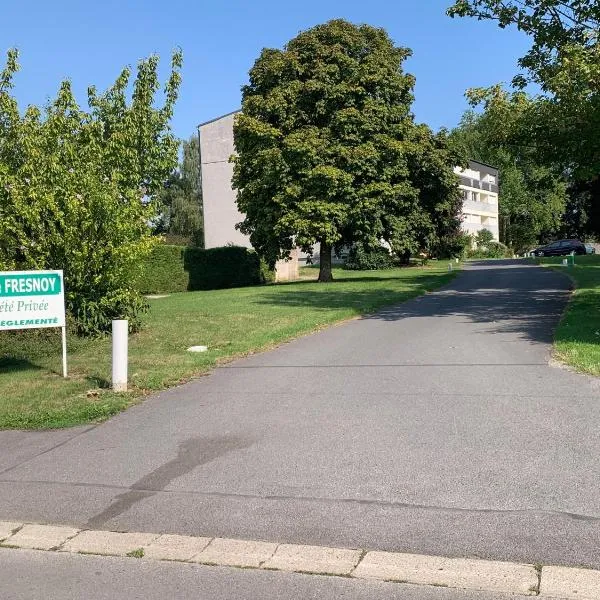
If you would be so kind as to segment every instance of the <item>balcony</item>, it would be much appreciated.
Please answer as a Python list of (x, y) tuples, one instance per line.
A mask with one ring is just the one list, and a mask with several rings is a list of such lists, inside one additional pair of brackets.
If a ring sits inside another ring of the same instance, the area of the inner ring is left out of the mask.
[(498, 216), (498, 204), (491, 204), (484, 202), (480, 202), (469, 200), (463, 200), (463, 211), (468, 213), (473, 212), (482, 212), (490, 215), (491, 216)]

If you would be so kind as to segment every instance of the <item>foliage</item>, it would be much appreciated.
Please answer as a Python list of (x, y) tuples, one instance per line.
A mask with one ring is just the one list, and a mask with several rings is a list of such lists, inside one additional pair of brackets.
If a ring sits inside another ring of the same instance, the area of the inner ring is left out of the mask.
[[(474, 100), (508, 116), (516, 107), (520, 108), (520, 116), (510, 134), (514, 143), (535, 149), (539, 164), (558, 165), (569, 178), (576, 196), (574, 202), (581, 202), (578, 190), (583, 185), (590, 200), (584, 204), (586, 209), (600, 202), (600, 192), (594, 184), (600, 176), (600, 93), (598, 87), (600, 76), (600, 3), (595, 0), (458, 0), (448, 11), (453, 16), (473, 16), (479, 19), (495, 19), (501, 27), (515, 26), (532, 37), (532, 47), (519, 62), (524, 71), (513, 79), (513, 84), (518, 90), (531, 82), (541, 87), (542, 93), (531, 101), (522, 101), (527, 97), (521, 92), (510, 94), (501, 91), (499, 86), (486, 90), (475, 90)], [(586, 229), (600, 232), (600, 215), (587, 220)], [(570, 217), (577, 216), (572, 211)], [(574, 219), (569, 219), (571, 227)], [(593, 208), (590, 212), (599, 212)]]
[(171, 174), (159, 196), (161, 204), (161, 216), (155, 227), (156, 233), (165, 233), (187, 239), (188, 243), (197, 247), (203, 247), (202, 204), (200, 157), (199, 143), (197, 136), (193, 136), (187, 141), (182, 141), (182, 147), (183, 157), (178, 169)]
[(475, 242), (478, 247), (487, 247), (493, 240), (493, 235), (491, 231), (485, 228), (479, 230), (475, 236)]
[[(506, 98), (486, 105), (483, 113), (466, 112), (457, 128), (452, 131), (451, 138), (453, 143), (472, 158), (493, 165), (499, 169), (500, 176), (499, 227), (501, 241), (513, 248), (516, 253), (521, 253), (559, 230), (567, 199), (567, 181), (559, 166), (544, 164), (535, 148), (519, 143), (519, 137), (523, 130), (523, 113), (531, 101), (521, 93), (510, 98), (497, 89), (496, 98)], [(474, 102), (478, 101), (478, 96), (472, 96)]]
[(207, 290), (264, 284), (274, 280), (274, 272), (268, 268), (256, 252), (243, 247), (233, 246), (225, 246), (209, 249), (187, 248), (184, 253), (184, 268), (189, 274), (188, 290)]
[(395, 251), (405, 254), (433, 244), (450, 230), (457, 230), (460, 201), (453, 168), (460, 158), (449, 148), (445, 134), (434, 135), (426, 126), (416, 126), (410, 111), (414, 78), (402, 71), (402, 63), (412, 53), (408, 49), (395, 46), (385, 31), (365, 25), (356, 26), (342, 20), (334, 20), (301, 33), (282, 49), (264, 49), (250, 71), (250, 83), (243, 88), (242, 111), (233, 125), (236, 150), (233, 184), (237, 190), (237, 205), (245, 218), (238, 228), (250, 236), (251, 244), (272, 264), (296, 246), (309, 253), (316, 242), (321, 246), (319, 281), (331, 280), (331, 248), (361, 242), (367, 247), (377, 247), (382, 239), (388, 241)]
[(190, 277), (184, 268), (184, 258), (185, 246), (161, 244), (155, 246), (134, 275), (137, 289), (141, 294), (152, 294), (171, 293), (187, 291)]
[(16, 51), (9, 51), (6, 66), (0, 75), (0, 252), (0, 269), (64, 269), (67, 309), (75, 320), (78, 333), (93, 334), (108, 330), (112, 318), (128, 318), (135, 329), (145, 304), (130, 284), (130, 274), (154, 244), (147, 224), (154, 214), (154, 196), (176, 163), (177, 144), (168, 127), (179, 85), (180, 53), (173, 54), (171, 75), (165, 87), (166, 101), (160, 109), (153, 106), (158, 86), (158, 58), (154, 56), (139, 62), (130, 103), (125, 95), (132, 75), (129, 69), (123, 70), (114, 85), (100, 96), (93, 87), (89, 91), (89, 111), (82, 110), (76, 102), (68, 80), (61, 84), (57, 97), (42, 110), (31, 105), (22, 116), (12, 95), (13, 77), (18, 68)]
[(271, 283), (275, 278), (274, 272), (255, 252), (242, 247), (229, 246), (209, 249), (204, 249), (195, 247), (160, 244), (153, 248), (152, 252), (144, 261), (135, 278), (137, 290), (145, 294), (154, 294), (173, 293), (185, 291), (217, 289)]
[[(68, 426), (105, 419), (139, 400), (149, 391), (177, 385), (214, 367), (218, 362), (262, 350), (336, 322), (371, 312), (425, 293), (448, 282), (457, 272), (447, 272), (445, 264), (432, 267), (391, 270), (373, 273), (336, 270), (336, 288), (304, 280), (278, 285), (175, 294), (165, 298), (150, 300), (150, 311), (144, 318), (144, 327), (129, 340), (129, 394), (113, 394), (107, 387), (111, 370), (110, 338), (72, 338), (69, 342), (69, 360), (71, 376), (66, 380), (61, 377), (61, 335), (54, 330), (20, 331), (15, 335), (0, 334), (0, 428), (30, 429)], [(186, 352), (187, 347), (199, 344), (208, 345), (208, 351), (203, 353)]]
[(497, 259), (502, 258), (510, 258), (513, 254), (502, 242), (490, 241), (486, 244), (470, 249), (467, 253), (467, 258), (493, 258)]
[(467, 257), (467, 253), (471, 248), (473, 244), (473, 240), (471, 235), (461, 231), (442, 237), (432, 250), (431, 255), (437, 258), (459, 258), (463, 259)]
[(373, 248), (369, 248), (360, 243), (356, 243), (350, 250), (343, 268), (350, 270), (372, 270), (389, 269), (394, 267), (394, 260), (387, 248), (380, 246)]

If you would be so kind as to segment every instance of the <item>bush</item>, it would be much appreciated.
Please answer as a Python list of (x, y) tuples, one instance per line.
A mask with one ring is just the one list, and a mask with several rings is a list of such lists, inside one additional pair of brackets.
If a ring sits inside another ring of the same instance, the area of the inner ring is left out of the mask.
[(345, 262), (344, 268), (350, 270), (376, 270), (393, 268), (395, 265), (392, 257), (387, 249), (383, 247), (378, 247), (374, 249), (367, 249), (363, 244), (355, 244), (350, 250), (348, 257)]
[(184, 254), (186, 250), (185, 246), (161, 244), (155, 247), (145, 260), (136, 276), (136, 286), (139, 292), (146, 294), (171, 293), (187, 291), (189, 283), (189, 276), (184, 267)]
[(458, 257), (462, 259), (466, 258), (472, 246), (473, 237), (467, 233), (461, 232), (456, 234), (445, 236), (439, 240), (439, 241), (432, 250), (432, 256), (442, 259)]
[(508, 258), (512, 257), (512, 253), (509, 248), (500, 242), (494, 241), (490, 241), (485, 247), (481, 246), (471, 250), (467, 253), (469, 258), (480, 258), (484, 259), (489, 258)]
[(173, 293), (185, 291), (218, 289), (262, 284), (273, 282), (275, 278), (274, 271), (252, 250), (242, 247), (230, 246), (208, 249), (163, 244), (154, 248), (136, 277), (136, 287), (143, 294)]
[(210, 248), (212, 249), (187, 248), (184, 254), (184, 267), (189, 275), (188, 290), (205, 290), (238, 287), (268, 283), (274, 280), (274, 273), (259, 257), (256, 252), (243, 247), (233, 246)]

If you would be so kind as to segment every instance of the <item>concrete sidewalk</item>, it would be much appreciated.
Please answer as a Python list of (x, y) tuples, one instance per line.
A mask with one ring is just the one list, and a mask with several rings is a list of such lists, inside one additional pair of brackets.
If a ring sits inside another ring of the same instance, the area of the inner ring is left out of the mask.
[[(552, 332), (568, 300), (568, 280), (562, 274), (517, 262), (473, 264), (447, 288), (364, 319), (344, 324), (216, 370), (212, 375), (161, 394), (99, 426), (59, 432), (0, 432), (0, 520), (55, 523), (98, 529), (148, 531), (490, 559), (534, 563), (600, 567), (600, 497), (597, 492), (600, 467), (600, 410), (597, 380), (548, 366)], [(302, 302), (292, 292), (286, 302)]]

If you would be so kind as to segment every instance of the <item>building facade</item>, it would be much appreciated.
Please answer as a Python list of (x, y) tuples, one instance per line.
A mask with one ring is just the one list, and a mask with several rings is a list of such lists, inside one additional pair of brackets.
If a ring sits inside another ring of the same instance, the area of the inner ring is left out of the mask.
[[(238, 110), (202, 124), (198, 127), (200, 139), (205, 248), (212, 248), (231, 244), (251, 248), (249, 238), (236, 229), (236, 224), (241, 222), (245, 217), (237, 209), (236, 194), (231, 185), (233, 166), (229, 159), (234, 154), (233, 123)], [(474, 235), (480, 230), (485, 228), (491, 231), (495, 240), (499, 240), (498, 215), (498, 170), (488, 165), (475, 161), (469, 161), (469, 167), (465, 169), (455, 168), (455, 172), (460, 178), (460, 188), (463, 195), (463, 231)], [(290, 261), (279, 261), (276, 266), (276, 275), (278, 280), (295, 279), (298, 275), (298, 260), (302, 264), (306, 264), (306, 254), (294, 252)], [(318, 258), (318, 246), (313, 257)]]
[(455, 172), (460, 178), (459, 187), (463, 197), (463, 217), (462, 230), (470, 234), (476, 234), (482, 229), (488, 229), (494, 235), (494, 240), (499, 241), (499, 216), (498, 203), (499, 191), (498, 182), (499, 174), (498, 169), (477, 161), (469, 161), (468, 169), (455, 168)]

